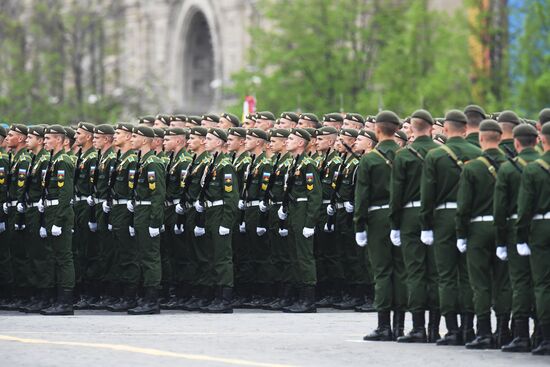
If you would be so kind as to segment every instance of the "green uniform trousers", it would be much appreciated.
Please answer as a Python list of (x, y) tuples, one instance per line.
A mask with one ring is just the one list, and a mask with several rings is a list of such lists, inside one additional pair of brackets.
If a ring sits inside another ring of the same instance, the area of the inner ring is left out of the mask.
[(90, 218), (90, 207), (85, 200), (81, 200), (74, 203), (73, 208), (75, 221), (72, 245), (72, 249), (74, 256), (75, 272), (77, 283), (84, 282), (95, 282), (100, 281), (102, 277), (101, 271), (101, 260), (100, 243), (97, 237), (97, 232), (91, 232), (88, 225)]
[(529, 245), (531, 250), (530, 260), (532, 276), (534, 285), (535, 299), (536, 308), (538, 320), (541, 325), (550, 325), (550, 233), (550, 222), (547, 220), (534, 220), (531, 226), (530, 241)]
[(339, 265), (343, 273), (344, 282), (348, 285), (356, 286), (363, 285), (371, 285), (373, 282), (372, 271), (367, 249), (363, 247), (358, 246), (355, 240), (355, 236), (352, 218), (344, 209), (338, 209), (336, 215), (336, 229), (338, 232), (338, 237), (334, 238), (332, 245), (339, 251)]
[[(208, 271), (211, 278), (211, 285), (229, 287), (233, 287), (234, 283), (233, 263), (232, 244), (231, 245), (232, 234), (222, 235), (219, 234), (219, 227), (222, 222), (223, 210), (223, 206), (206, 208), (206, 234), (207, 240), (210, 244), (211, 252), (208, 253), (209, 260), (208, 263)], [(229, 226), (230, 229), (234, 226)]]
[[(269, 284), (275, 282), (275, 271), (271, 255), (271, 244), (269, 240), (269, 236), (267, 232), (260, 236), (257, 233), (257, 228), (260, 222), (260, 214), (258, 206), (253, 206), (246, 209), (245, 213), (246, 227), (247, 243), (253, 275), (254, 279), (252, 283), (263, 285)], [(268, 225), (266, 223), (266, 229), (268, 229)]]
[[(103, 212), (101, 204), (97, 204), (95, 208), (98, 229), (97, 230), (97, 237), (99, 242), (100, 256), (100, 279), (105, 282), (115, 283), (119, 283), (120, 274), (118, 272), (119, 269), (117, 265), (118, 259), (118, 246), (114, 240), (112, 229), (110, 230), (106, 222), (107, 218), (106, 214)], [(110, 219), (110, 213), (109, 215), (109, 221)]]
[(293, 284), (300, 286), (315, 286), (317, 282), (317, 277), (316, 264), (314, 254), (314, 236), (307, 238), (303, 236), (303, 229), (305, 225), (307, 205), (307, 202), (296, 202), (290, 204), (288, 212), (288, 239), (290, 242), (291, 256), (291, 260), (293, 272)]
[(195, 226), (195, 218), (196, 214), (195, 209), (191, 208), (187, 210), (185, 217), (185, 224), (183, 236), (184, 236), (184, 244), (185, 248), (184, 251), (188, 254), (187, 258), (188, 264), (185, 268), (181, 269), (182, 273), (182, 278), (189, 281), (193, 286), (202, 285), (199, 281), (199, 275), (198, 260), (196, 250), (198, 240), (194, 235), (193, 231)]
[(121, 283), (137, 287), (140, 281), (139, 254), (139, 250), (135, 241), (135, 237), (131, 237), (128, 226), (132, 225), (132, 216), (127, 209), (126, 204), (118, 204), (112, 206), (110, 214), (110, 220), (112, 227), (113, 243), (115, 243), (118, 249), (118, 259), (115, 265), (119, 269), (115, 271), (119, 274), (119, 279)]
[(321, 209), (321, 213), (316, 230), (314, 241), (315, 246), (314, 249), (316, 261), (317, 273), (317, 278), (319, 283), (326, 282), (332, 282), (341, 283), (344, 279), (344, 272), (341, 259), (342, 257), (341, 247), (337, 245), (341, 236), (340, 227), (335, 225), (335, 232), (324, 232), (324, 227), (327, 221), (328, 216), (326, 212), (327, 205), (323, 205)]
[(139, 205), (135, 207), (135, 212), (134, 223), (138, 249), (139, 253), (139, 265), (142, 281), (143, 279), (143, 287), (159, 287), (161, 280), (160, 238), (160, 234), (152, 238), (149, 233), (150, 214), (148, 205)]
[(6, 230), (0, 234), (0, 287), (4, 288), (13, 287), (13, 272), (11, 260), (10, 247), (10, 233)]
[(164, 206), (164, 219), (165, 231), (160, 236), (160, 246), (162, 277), (162, 283), (173, 285), (176, 283), (175, 274), (175, 270), (176, 270), (174, 262), (175, 250), (177, 243), (182, 236), (176, 235), (174, 232), (174, 227), (176, 214), (174, 211), (175, 205)]
[(72, 223), (68, 223), (62, 227), (62, 234), (54, 237), (51, 233), (51, 229), (54, 224), (54, 220), (57, 216), (57, 206), (50, 206), (45, 208), (45, 221), (48, 234), (47, 241), (53, 254), (49, 261), (48, 272), (43, 275), (55, 280), (55, 285), (60, 288), (74, 288), (75, 284), (75, 274), (72, 247)]
[(35, 206), (34, 208), (28, 208), (25, 215), (27, 236), (27, 250), (29, 259), (30, 271), (30, 282), (33, 287), (40, 289), (53, 288), (55, 284), (55, 280), (49, 271), (53, 260), (53, 251), (47, 238), (41, 238), (39, 234), (40, 228), (40, 214)]
[(18, 220), (17, 212), (15, 207), (11, 207), (8, 216), (8, 222), (7, 231), (9, 235), (9, 240), (14, 286), (18, 288), (31, 287), (30, 278), (30, 262), (27, 254), (28, 240), (27, 229), (15, 231), (14, 226)]
[(277, 213), (281, 205), (273, 205), (269, 211), (269, 227), (268, 229), (269, 241), (271, 245), (272, 256), (272, 260), (274, 271), (274, 275), (273, 280), (276, 282), (290, 284), (293, 280), (292, 265), (290, 260), (291, 258), (291, 252), (290, 243), (288, 237), (281, 237), (278, 232), (279, 228), (279, 219)]

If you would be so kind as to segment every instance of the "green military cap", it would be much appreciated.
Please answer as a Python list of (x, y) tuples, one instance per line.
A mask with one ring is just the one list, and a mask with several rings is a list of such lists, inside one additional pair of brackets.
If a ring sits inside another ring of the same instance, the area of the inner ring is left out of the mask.
[[(32, 135), (40, 137), (44, 137), (44, 128), (41, 126), (36, 125), (28, 128), (28, 135)], [(73, 131), (74, 133), (74, 130)]]
[(173, 136), (182, 135), (186, 135), (185, 130), (182, 128), (169, 128), (164, 131), (164, 136)]
[(378, 140), (374, 131), (366, 129), (364, 129), (359, 131), (358, 136), (364, 136), (370, 139), (376, 143), (378, 142)]
[(304, 130), (310, 134), (310, 138), (316, 138), (318, 134), (318, 130), (313, 128), (307, 127), (302, 129)]
[(499, 121), (499, 117), (502, 112), (494, 112), (489, 114), (488, 113), (488, 118), (490, 119), (497, 120), (499, 122), (507, 122), (505, 121)]
[(44, 134), (59, 134), (66, 135), (66, 131), (64, 127), (56, 124), (57, 125), (52, 125), (45, 129)]
[(434, 120), (430, 112), (426, 110), (422, 109), (421, 109), (414, 111), (411, 116), (411, 118), (417, 118), (422, 120), (426, 122), (431, 125), (435, 124), (434, 123)]
[(212, 122), (219, 123), (219, 116), (215, 114), (205, 114), (201, 116), (201, 120), (204, 120)]
[(549, 122), (550, 120), (550, 108), (545, 108), (539, 112), (539, 122), (543, 125), (547, 122)]
[(438, 117), (440, 118), (435, 118), (434, 120), (434, 124), (438, 126), (443, 127), (444, 125), (445, 118)]
[(213, 135), (219, 139), (220, 139), (225, 142), (227, 141), (227, 134), (223, 129), (217, 128), (210, 128), (208, 131), (209, 134)]
[(434, 140), (440, 142), (441, 144), (445, 144), (447, 140), (447, 137), (445, 135), (441, 134), (436, 134), (433, 139)]
[(158, 120), (162, 122), (167, 125), (169, 125), (171, 117), (169, 115), (159, 114), (157, 116), (156, 114), (155, 120)]
[(406, 142), (408, 141), (408, 137), (405, 132), (401, 131), (403, 130), (399, 130), (393, 135), (396, 137)]
[(350, 137), (357, 138), (358, 134), (358, 133), (356, 130), (352, 129), (341, 129), (339, 133), (340, 136), (346, 136)]
[(281, 112), (280, 118), (284, 118), (293, 122), (298, 123), (300, 117), (299, 116), (299, 115), (293, 112), (283, 112), (282, 114)]
[(311, 113), (302, 113), (304, 114), (300, 114), (299, 118), (302, 119), (310, 121), (317, 122), (318, 124), (319, 120), (318, 118), (315, 114)]
[(21, 134), (26, 135), (28, 134), (28, 128), (26, 125), (20, 124), (12, 124), (9, 130), (14, 131)]
[(410, 123), (411, 119), (411, 116), (408, 116), (403, 119), (403, 124), (406, 123)]
[(0, 136), (5, 137), (7, 136), (7, 132), (5, 128), (2, 126), (0, 126)]
[(234, 127), (237, 127), (241, 125), (241, 121), (240, 120), (236, 115), (229, 113), (222, 113), (221, 116), (222, 117), (230, 121)]
[(106, 124), (95, 126), (94, 133), (105, 135), (112, 135), (116, 132), (115, 131), (112, 125)]
[(283, 138), (287, 138), (290, 134), (290, 131), (287, 129), (272, 129), (271, 132), (271, 137)]
[(361, 114), (355, 113), (348, 113), (345, 115), (345, 119), (357, 122), (364, 124), (365, 123), (365, 119), (364, 118)]
[(241, 127), (232, 127), (228, 129), (228, 135), (232, 135), (243, 138), (246, 138), (246, 129)]
[(297, 136), (307, 141), (310, 141), (312, 135), (305, 129), (301, 128), (295, 128), (291, 130), (290, 134), (296, 135)]
[(482, 121), (479, 127), (479, 131), (482, 132), (486, 132), (490, 131), (497, 132), (501, 134), (502, 134), (502, 129), (500, 125), (499, 125), (497, 121), (489, 119), (487, 119)]
[(454, 109), (455, 110), (450, 110), (446, 113), (445, 117), (445, 121), (451, 121), (460, 123), (465, 124), (467, 124), (467, 119), (465, 115), (462, 111)]
[(499, 113), (497, 122), (498, 121), (499, 123), (506, 122), (511, 123), (515, 125), (519, 125), (521, 122), (517, 114), (511, 110), (507, 110), (500, 113)]
[(115, 128), (115, 129), (119, 129), (128, 132), (133, 132), (133, 129), (134, 125), (130, 123), (120, 122), (119, 124), (118, 122)]
[(266, 120), (275, 121), (276, 119), (273, 113), (269, 111), (263, 111), (261, 112), (257, 112), (256, 115), (256, 119), (262, 119)]
[(76, 134), (75, 130), (70, 127), (64, 127), (65, 133), (65, 135), (69, 138), (74, 140), (76, 135)]
[(528, 119), (524, 119), (524, 122), (533, 126), (537, 126), (536, 125), (537, 122), (534, 120)]
[(315, 136), (328, 135), (338, 134), (338, 130), (335, 128), (330, 126), (326, 126), (316, 130)]
[(325, 114), (323, 117), (323, 122), (343, 122), (343, 116), (339, 113), (328, 113), (330, 114)]
[(188, 116), (186, 122), (188, 122), (196, 126), (200, 126), (201, 125), (202, 117), (200, 116)]
[(514, 138), (519, 137), (537, 137), (538, 133), (535, 127), (529, 124), (521, 124), (514, 127), (513, 132), (513, 136)]
[(183, 115), (173, 115), (170, 117), (170, 121), (177, 121), (186, 122), (187, 120), (187, 116)]
[(245, 119), (247, 119), (251, 120), (256, 121), (256, 114), (250, 113), (249, 113), (245, 115)]
[(368, 115), (367, 117), (366, 115), (365, 122), (375, 123), (376, 121), (376, 117), (374, 116)]
[(141, 125), (139, 126), (135, 126), (133, 129), (133, 133), (142, 136), (149, 138), (154, 138), (155, 136), (153, 129), (150, 127)]
[(81, 129), (87, 132), (92, 133), (94, 132), (94, 129), (95, 125), (91, 123), (85, 122), (79, 122), (77, 126), (78, 129)]
[(380, 122), (391, 123), (400, 126), (401, 122), (399, 118), (395, 113), (391, 111), (386, 110), (378, 113), (375, 118), (375, 123), (382, 123)]
[(165, 134), (164, 129), (158, 128), (152, 128), (154, 133), (154, 137), (159, 138), (163, 138)]
[(250, 136), (257, 138), (259, 138), (267, 141), (268, 140), (269, 140), (268, 134), (264, 131), (260, 129), (257, 128), (247, 129), (247, 135)]
[(464, 114), (471, 112), (476, 112), (480, 114), (484, 118), (486, 118), (486, 114), (483, 108), (477, 105), (472, 104), (465, 107), (464, 112)]
[(139, 118), (139, 123), (141, 124), (150, 123), (150, 124), (154, 123), (154, 122), (156, 118), (152, 116), (144, 116)]
[(204, 137), (207, 135), (208, 131), (209, 130), (203, 127), (198, 126), (196, 127), (191, 128), (190, 133), (190, 135), (194, 135)]
[(542, 135), (549, 136), (550, 136), (550, 123), (547, 123), (542, 126)]

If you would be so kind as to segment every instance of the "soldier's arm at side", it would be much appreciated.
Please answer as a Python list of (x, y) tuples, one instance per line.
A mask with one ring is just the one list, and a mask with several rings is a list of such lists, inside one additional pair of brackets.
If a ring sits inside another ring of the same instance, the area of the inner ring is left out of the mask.
[(506, 164), (498, 171), (493, 198), (493, 213), (495, 228), (495, 240), (497, 247), (506, 244), (508, 240), (507, 235), (507, 219), (508, 197), (507, 193), (508, 191), (507, 173)]
[(421, 193), (420, 221), (422, 230), (433, 230), (433, 215), (435, 208), (435, 199), (437, 182), (436, 161), (430, 151), (426, 157), (422, 172), (420, 189)]
[[(155, 183), (154, 188), (151, 188), (150, 181), (148, 187), (150, 196), (151, 206), (150, 214), (149, 218), (150, 222), (149, 227), (154, 228), (159, 228), (163, 225), (165, 190), (165, 175), (164, 164), (161, 161), (157, 162), (149, 163), (147, 170), (143, 170), (143, 173), (149, 175), (149, 172), (155, 172)], [(144, 178), (149, 182), (149, 177)]]
[(517, 243), (527, 243), (529, 239), (530, 224), (534, 215), (534, 208), (536, 197), (534, 182), (534, 175), (533, 168), (535, 168), (532, 163), (526, 167), (523, 172), (520, 185), (518, 199), (518, 209), (517, 232)]
[(222, 193), (224, 202), (222, 219), (220, 225), (226, 228), (233, 228), (234, 224), (237, 220), (238, 204), (239, 199), (238, 184), (237, 176), (234, 169), (229, 165), (225, 165), (222, 171), (223, 176), (223, 188)]
[(398, 153), (395, 158), (394, 162), (393, 162), (390, 187), (390, 219), (391, 229), (400, 230), (400, 225), (402, 210), (405, 203), (403, 203), (403, 191), (405, 186), (406, 166), (402, 154)]
[(70, 211), (73, 210), (70, 203), (73, 198), (74, 190), (73, 184), (74, 180), (74, 166), (70, 163), (68, 157), (67, 160), (59, 160), (55, 166), (52, 175), (58, 174), (60, 170), (64, 170), (64, 177), (63, 186), (59, 188), (58, 201), (59, 199), (58, 209), (56, 212), (57, 215), (53, 223), (59, 227), (65, 227), (68, 222)]
[(355, 232), (362, 232), (366, 230), (369, 201), (369, 170), (368, 163), (365, 156), (363, 156), (360, 161), (357, 168), (357, 178), (355, 188), (355, 201), (354, 216)]
[(460, 239), (464, 239), (468, 237), (468, 232), (472, 209), (474, 184), (473, 177), (468, 166), (466, 166), (461, 175), (458, 183), (457, 202), (457, 208), (455, 221), (457, 238)]
[(318, 222), (322, 205), (322, 190), (321, 181), (315, 165), (312, 163), (307, 165), (306, 170), (306, 174), (313, 174), (313, 185), (312, 189), (306, 188), (307, 193), (308, 201), (307, 200), (306, 218), (304, 226), (308, 228), (314, 228)]

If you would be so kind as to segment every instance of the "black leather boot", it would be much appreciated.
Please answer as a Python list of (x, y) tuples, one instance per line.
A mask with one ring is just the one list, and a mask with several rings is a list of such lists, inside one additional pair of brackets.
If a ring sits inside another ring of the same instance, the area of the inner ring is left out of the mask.
[(0, 310), (7, 310), (7, 306), (12, 302), (13, 298), (13, 290), (10, 286), (5, 286), (0, 288)]
[(124, 289), (123, 293), (123, 297), (116, 303), (107, 306), (107, 310), (113, 312), (125, 312), (136, 307), (137, 305), (136, 299), (137, 291), (137, 287), (134, 285), (127, 285), (122, 289)]
[(54, 290), (49, 288), (45, 289), (40, 289), (38, 292), (39, 296), (38, 297), (38, 301), (27, 307), (23, 312), (30, 313), (40, 313), (41, 310), (51, 307), (54, 302)]
[(383, 311), (378, 313), (378, 327), (374, 331), (367, 335), (363, 337), (363, 340), (368, 341), (393, 341), (393, 337), (390, 322), (390, 311)]
[(425, 312), (423, 311), (413, 313), (412, 317), (413, 321), (413, 328), (409, 334), (397, 338), (397, 342), (404, 343), (427, 343), (427, 338), (425, 326)]
[(232, 304), (233, 308), (241, 308), (242, 304), (247, 301), (250, 297), (251, 289), (249, 284), (241, 284), (234, 288), (234, 295)]
[(315, 286), (306, 286), (300, 289), (300, 295), (298, 301), (292, 305), (281, 309), (286, 313), (316, 313), (317, 311), (315, 304)]
[(529, 326), (528, 319), (524, 318), (514, 318), (514, 324), (515, 338), (511, 342), (507, 344), (502, 346), (501, 349), (503, 352), (522, 353), (526, 353), (531, 351), (531, 341), (529, 337)]
[(462, 314), (461, 315), (461, 329), (463, 333), (462, 337), (465, 344), (470, 342), (474, 340), (476, 336), (475, 333), (473, 325), (474, 315), (473, 313), (466, 312)]
[(202, 287), (197, 285), (198, 286), (192, 286), (190, 292), (190, 296), (187, 301), (186, 301), (182, 304), (181, 309), (189, 311), (188, 307), (198, 301), (199, 298), (202, 297), (203, 288)]
[(200, 292), (195, 299), (196, 300), (191, 300), (183, 306), (185, 310), (190, 311), (198, 311), (202, 308), (207, 306), (211, 304), (213, 299), (213, 295), (214, 289), (208, 286), (200, 286)]
[(401, 311), (394, 311), (393, 316), (393, 326), (392, 333), (394, 342), (395, 341), (400, 337), (404, 336), (404, 328), (405, 316), (405, 312)]
[(363, 296), (364, 292), (363, 286), (359, 285), (350, 285), (349, 290), (349, 296), (344, 299), (339, 303), (334, 304), (333, 306), (335, 309), (346, 310), (353, 310), (357, 307), (361, 306), (364, 302)]
[(318, 295), (318, 299), (316, 301), (316, 308), (328, 308), (333, 306), (334, 300), (334, 295), (336, 291), (333, 283), (329, 281), (321, 283), (319, 282), (317, 286), (316, 293)]
[(497, 326), (496, 331), (493, 337), (494, 337), (495, 347), (500, 348), (505, 345), (509, 344), (513, 339), (511, 331), (509, 327), (510, 318), (510, 314), (504, 314), (502, 315), (497, 315)]
[(532, 354), (535, 355), (550, 355), (550, 324), (542, 324), (540, 327), (542, 332), (542, 336), (543, 338), (541, 342), (537, 347), (532, 350)]
[(445, 315), (446, 326), (448, 331), (446, 335), (440, 339), (436, 341), (436, 345), (441, 346), (451, 345), (453, 346), (464, 345), (462, 337), (462, 333), (458, 326), (457, 317), (457, 313), (451, 312)]
[(40, 314), (49, 316), (60, 315), (74, 315), (73, 304), (73, 292), (72, 288), (58, 288), (57, 301), (51, 306), (47, 308), (40, 311)]
[(293, 296), (293, 288), (291, 284), (287, 283), (283, 283), (281, 286), (281, 293), (278, 301), (271, 304), (269, 309), (273, 311), (279, 311), (286, 307), (288, 307), (294, 304), (295, 300)]
[(160, 307), (158, 293), (158, 289), (155, 287), (147, 287), (143, 289), (145, 290), (144, 296), (141, 301), (136, 307), (132, 308), (127, 311), (129, 315), (141, 315), (160, 314)]
[(365, 292), (363, 304), (360, 305), (354, 308), (355, 312), (365, 312), (369, 313), (372, 312), (376, 312), (376, 310), (374, 306), (374, 286), (372, 285), (367, 285), (362, 288), (365, 289)]
[(233, 287), (220, 287), (218, 299), (220, 300), (211, 304), (211, 305), (204, 308), (201, 308), (200, 312), (211, 313), (233, 313), (232, 303), (233, 293)]
[(27, 294), (26, 293), (25, 288), (18, 287), (13, 289), (13, 296), (10, 301), (6, 304), (4, 308), (5, 310), (14, 311), (18, 311), (20, 308), (26, 301)]
[(38, 290), (29, 287), (25, 287), (23, 290), (23, 296), (21, 301), (18, 306), (17, 310), (21, 312), (25, 312), (25, 309), (34, 303), (36, 303), (39, 299)]
[(440, 314), (439, 310), (430, 310), (429, 313), (428, 331), (428, 335), (427, 342), (430, 343), (434, 343), (441, 338), (439, 331), (440, 327), (441, 314)]
[(466, 349), (495, 349), (494, 343), (493, 336), (491, 332), (491, 325), (490, 318), (485, 318), (478, 321), (478, 334), (474, 340), (465, 344)]

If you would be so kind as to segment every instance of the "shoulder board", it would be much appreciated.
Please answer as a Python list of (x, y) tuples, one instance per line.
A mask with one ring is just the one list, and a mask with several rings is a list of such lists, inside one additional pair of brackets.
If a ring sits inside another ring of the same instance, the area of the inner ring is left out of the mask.
[(315, 160), (310, 157), (306, 156), (305, 156), (302, 161), (301, 163), (304, 164), (315, 164)]
[(223, 167), (231, 164), (231, 159), (227, 157), (226, 158), (222, 158), (218, 163), (218, 165), (219, 167)]
[(155, 155), (151, 155), (146, 159), (144, 163), (162, 163), (162, 159)]

